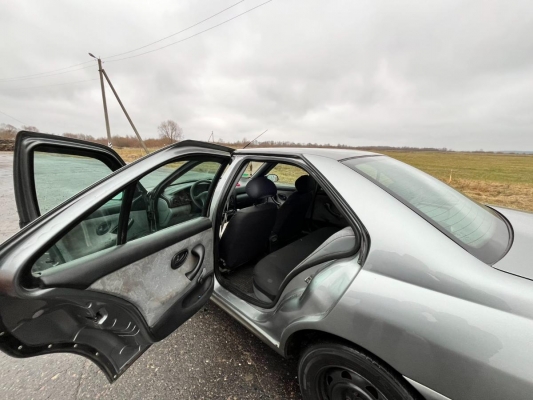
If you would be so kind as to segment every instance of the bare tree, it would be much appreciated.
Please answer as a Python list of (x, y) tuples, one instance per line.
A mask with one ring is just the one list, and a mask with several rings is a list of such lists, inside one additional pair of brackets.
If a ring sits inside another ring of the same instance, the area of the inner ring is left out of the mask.
[(6, 140), (7, 139), (15, 139), (16, 133), (17, 135), (18, 130), (17, 128), (9, 124), (0, 124), (0, 139)]
[(157, 127), (160, 137), (171, 144), (175, 142), (180, 142), (183, 138), (183, 130), (174, 120), (168, 120), (163, 122)]
[(24, 126), (24, 124), (21, 128), (21, 130), (29, 131), (34, 132), (40, 132), (38, 128), (34, 126)]

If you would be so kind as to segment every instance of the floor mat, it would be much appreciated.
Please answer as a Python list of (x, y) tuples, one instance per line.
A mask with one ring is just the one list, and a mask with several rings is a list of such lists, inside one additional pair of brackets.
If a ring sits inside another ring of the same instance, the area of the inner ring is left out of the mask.
[(253, 271), (255, 263), (244, 265), (229, 273), (226, 277), (231, 283), (244, 293), (249, 294), (253, 294)]

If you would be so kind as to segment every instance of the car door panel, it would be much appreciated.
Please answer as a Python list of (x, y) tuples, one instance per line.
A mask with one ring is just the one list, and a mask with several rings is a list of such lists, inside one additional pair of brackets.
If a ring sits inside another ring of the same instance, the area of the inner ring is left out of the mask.
[[(186, 288), (190, 285), (192, 280), (199, 278), (201, 273), (203, 279), (213, 274), (213, 255), (212, 242), (213, 232), (211, 228), (189, 237), (153, 254), (143, 258), (102, 277), (90, 285), (89, 289), (119, 296), (130, 301), (138, 307), (150, 327), (154, 327), (161, 317), (183, 294)], [(187, 251), (187, 257), (185, 261), (178, 269), (172, 269), (172, 258), (183, 251)], [(187, 274), (194, 271), (199, 262), (203, 262), (200, 270), (188, 279)], [(194, 249), (200, 245), (205, 256), (201, 257), (195, 254)]]
[[(164, 165), (187, 157), (215, 160), (221, 166), (211, 181), (218, 182), (222, 171), (231, 159), (232, 150), (219, 146), (189, 141), (183, 141), (126, 166), (80, 192), (34, 221), (0, 246), (0, 350), (17, 357), (27, 357), (56, 352), (72, 352), (89, 358), (105, 372), (109, 380), (113, 381), (154, 342), (163, 339), (194, 314), (208, 301), (213, 289), (213, 242), (212, 221), (206, 216), (200, 216), (177, 225), (117, 244), (109, 248), (56, 264), (32, 274), (35, 261), (78, 225), (82, 242), (95, 235), (94, 231), (107, 217), (116, 218), (107, 214), (114, 207), (101, 207), (122, 192), (125, 204), (131, 198), (139, 178)], [(137, 224), (145, 206), (135, 207), (135, 199), (131, 208), (125, 207), (131, 218), (121, 217), (107, 221), (108, 225), (116, 220), (120, 225), (117, 236), (126, 237), (125, 232)], [(186, 249), (188, 256), (179, 268), (173, 269), (173, 257)], [(28, 176), (28, 170), (21, 169), (19, 176)], [(86, 154), (90, 155), (91, 146), (89, 142)], [(32, 140), (38, 141), (38, 136), (32, 136)], [(34, 197), (33, 206), (38, 208)]]
[(154, 341), (143, 327), (142, 316), (131, 304), (115, 297), (95, 292), (59, 288), (48, 290), (37, 298), (16, 299), (8, 297), (2, 298), (0, 302), (0, 312), (1, 316), (0, 329), (4, 333), (0, 338), (2, 350), (15, 357), (29, 357), (37, 355), (60, 352), (67, 352), (82, 355), (92, 360), (105, 372), (109, 380), (113, 381), (133, 362), (135, 358), (147, 349)]
[(338, 211), (334, 204), (329, 197), (323, 190), (319, 190), (315, 197), (314, 203), (309, 212), (313, 214), (309, 216), (313, 222), (326, 226), (331, 225), (342, 227), (347, 226), (348, 223), (344, 216)]
[[(56, 266), (40, 272), (39, 278), (41, 287), (74, 287), (80, 289), (87, 289), (96, 281), (136, 262), (157, 253), (162, 252), (173, 244), (180, 243), (211, 228), (211, 222), (208, 218), (202, 217), (153, 233), (148, 236), (128, 242), (122, 245), (111, 248)], [(170, 269), (170, 259), (168, 265)]]

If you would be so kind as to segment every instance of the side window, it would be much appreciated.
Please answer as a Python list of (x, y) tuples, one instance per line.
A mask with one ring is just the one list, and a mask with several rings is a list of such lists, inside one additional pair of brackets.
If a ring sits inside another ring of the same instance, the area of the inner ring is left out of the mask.
[(205, 215), (211, 186), (215, 184), (214, 178), (222, 164), (217, 161), (203, 161), (187, 160), (167, 164), (146, 175), (134, 184), (134, 192), (132, 202), (125, 207), (124, 199), (128, 190), (120, 193), (107, 201), (95, 211), (88, 215), (45, 252), (35, 263), (32, 268), (32, 273), (38, 273), (50, 268), (61, 265), (112, 247), (117, 244), (119, 216), (129, 210), (126, 241), (139, 239), (152, 233), (181, 223)]
[(270, 171), (267, 177), (274, 180), (277, 184), (294, 186), (296, 181), (300, 176), (304, 175), (308, 175), (308, 173), (302, 169), (298, 167), (292, 165), (279, 163)]
[(168, 164), (143, 177), (140, 182), (147, 192), (145, 201), (139, 201), (138, 196), (134, 201), (130, 215), (131, 227), (128, 231), (128, 240), (134, 240), (149, 234), (192, 219), (201, 217), (206, 211), (208, 199), (208, 194), (214, 182), (214, 178), (222, 164), (217, 161), (190, 161), (186, 162)]
[(64, 154), (35, 151), (33, 160), (34, 164), (34, 174), (36, 195), (40, 210), (41, 216), (63, 202), (111, 173), (112, 171), (108, 166), (101, 161), (94, 158)]
[(32, 268), (32, 273), (38, 273), (50, 268), (58, 266), (116, 245), (119, 217), (122, 206), (122, 201), (123, 193), (120, 192), (76, 225), (40, 257), (35, 263)]

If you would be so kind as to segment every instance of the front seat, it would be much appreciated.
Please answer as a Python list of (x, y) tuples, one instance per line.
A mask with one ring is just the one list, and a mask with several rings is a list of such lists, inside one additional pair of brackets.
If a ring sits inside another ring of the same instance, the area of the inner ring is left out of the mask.
[(271, 202), (267, 202), (259, 203), (263, 200), (276, 195), (277, 189), (273, 182), (264, 177), (258, 177), (250, 180), (246, 186), (246, 192), (249, 197), (254, 200), (254, 205), (237, 211), (228, 223), (221, 239), (219, 248), (220, 260), (223, 268), (231, 270), (257, 259), (266, 252), (273, 226), (276, 220), (277, 207), (275, 203)]
[(313, 192), (316, 187), (316, 182), (310, 175), (302, 175), (295, 182), (296, 192), (290, 195), (288, 199), (283, 203), (278, 211), (276, 222), (273, 229), (273, 234), (277, 236), (278, 247), (297, 239), (303, 230), (306, 214), (313, 200)]

